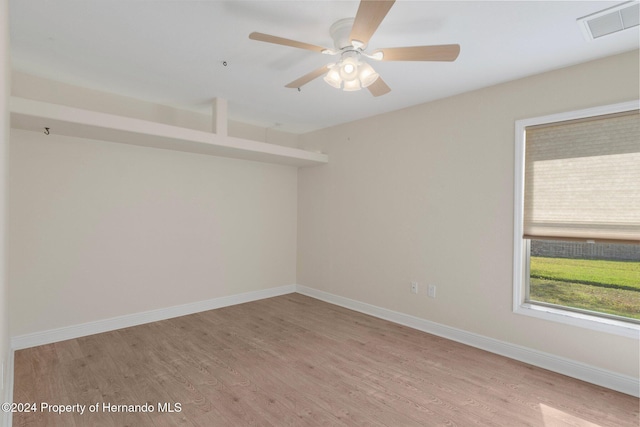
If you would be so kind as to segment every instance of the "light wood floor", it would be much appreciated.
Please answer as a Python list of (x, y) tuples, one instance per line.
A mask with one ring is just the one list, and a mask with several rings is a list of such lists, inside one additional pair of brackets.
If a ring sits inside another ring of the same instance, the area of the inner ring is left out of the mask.
[[(128, 413), (42, 414), (14, 414), (14, 426), (299, 426), (438, 426), (492, 425), (497, 426), (639, 426), (639, 399), (322, 302), (296, 293), (278, 297), (19, 351), (15, 355), (15, 382), (14, 401), (59, 404), (92, 404), (106, 402), (116, 405), (151, 404), (157, 407), (154, 413)], [(181, 412), (158, 413), (157, 403), (181, 404)]]

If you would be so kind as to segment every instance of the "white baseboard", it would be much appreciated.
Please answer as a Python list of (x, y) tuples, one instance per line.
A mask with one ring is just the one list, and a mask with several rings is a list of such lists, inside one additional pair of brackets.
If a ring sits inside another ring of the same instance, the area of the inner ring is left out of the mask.
[(17, 350), (90, 335), (172, 318), (224, 307), (263, 299), (278, 296), (295, 292), (295, 285), (287, 285), (278, 287), (217, 298), (127, 315), (106, 319), (18, 336), (11, 337), (11, 349)]
[(333, 304), (409, 327), (507, 357), (617, 391), (634, 396), (640, 397), (640, 383), (639, 379), (599, 368), (575, 361), (525, 347), (505, 342), (416, 317), (354, 300), (304, 286), (296, 284), (296, 292)]

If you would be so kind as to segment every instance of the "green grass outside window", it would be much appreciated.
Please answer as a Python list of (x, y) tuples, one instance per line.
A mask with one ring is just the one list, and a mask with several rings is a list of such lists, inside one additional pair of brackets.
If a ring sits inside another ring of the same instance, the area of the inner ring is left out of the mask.
[(530, 300), (616, 315), (640, 320), (640, 261), (615, 261), (536, 257), (531, 256), (530, 261)]

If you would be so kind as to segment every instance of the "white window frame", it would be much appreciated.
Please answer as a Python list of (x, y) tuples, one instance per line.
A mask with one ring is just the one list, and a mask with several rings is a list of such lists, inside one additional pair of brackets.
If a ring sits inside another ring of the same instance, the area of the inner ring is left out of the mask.
[(529, 274), (528, 268), (529, 249), (528, 240), (523, 239), (524, 183), (525, 147), (525, 128), (531, 126), (584, 118), (635, 110), (639, 109), (640, 100), (574, 111), (520, 120), (515, 121), (514, 213), (514, 247), (513, 270), (513, 309), (514, 313), (613, 334), (633, 338), (640, 340), (640, 325), (628, 322), (535, 304), (525, 301)]

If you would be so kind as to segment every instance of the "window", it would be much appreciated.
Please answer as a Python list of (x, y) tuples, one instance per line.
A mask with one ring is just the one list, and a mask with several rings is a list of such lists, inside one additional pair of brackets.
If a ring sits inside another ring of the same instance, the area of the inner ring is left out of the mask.
[(626, 103), (524, 120), (516, 121), (516, 135), (514, 267), (514, 312), (640, 338), (640, 121), (639, 102)]

